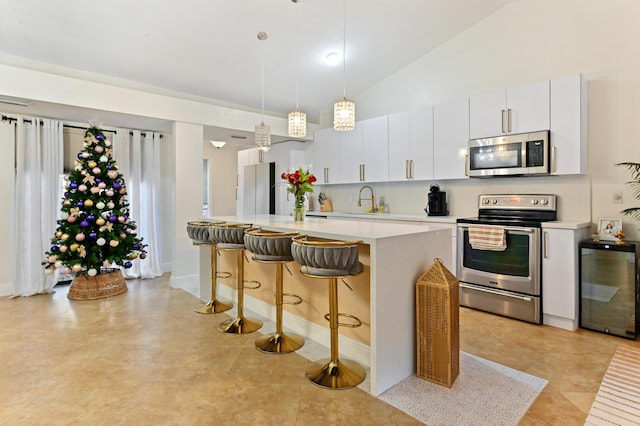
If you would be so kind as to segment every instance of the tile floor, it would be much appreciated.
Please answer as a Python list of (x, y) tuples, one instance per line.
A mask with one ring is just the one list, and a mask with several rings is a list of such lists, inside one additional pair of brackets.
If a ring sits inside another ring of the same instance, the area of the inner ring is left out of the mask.
[[(202, 315), (192, 312), (198, 301), (188, 293), (168, 287), (168, 275), (158, 279), (128, 281), (128, 293), (99, 301), (71, 301), (66, 298), (67, 287), (57, 287), (55, 294), (13, 299), (0, 298), (0, 424), (25, 425), (107, 425), (126, 424), (315, 425), (320, 424), (379, 425), (412, 425), (421, 423), (358, 388), (342, 391), (328, 391), (309, 384), (303, 374), (307, 360), (298, 354), (266, 355), (254, 349), (253, 342), (259, 333), (241, 336), (222, 334), (215, 329), (225, 315)], [(463, 308), (461, 312), (461, 350), (549, 380), (548, 385), (521, 421), (521, 425), (582, 425), (609, 362), (619, 343), (640, 343), (584, 330), (570, 332), (545, 326), (537, 326)]]

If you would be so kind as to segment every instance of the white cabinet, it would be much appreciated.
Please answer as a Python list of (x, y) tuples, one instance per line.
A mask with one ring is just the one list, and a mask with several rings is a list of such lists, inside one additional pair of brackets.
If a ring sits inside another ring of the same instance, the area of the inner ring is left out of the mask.
[(556, 175), (573, 174), (587, 174), (588, 153), (587, 140), (588, 108), (587, 87), (586, 82), (581, 75), (573, 75), (551, 81), (551, 113), (550, 117), (551, 173)]
[(340, 132), (340, 143), (341, 183), (374, 182), (388, 181), (388, 124), (387, 115), (357, 122), (354, 130), (349, 132)]
[(389, 159), (389, 180), (393, 181), (406, 180), (428, 180), (433, 178), (433, 106), (421, 108), (389, 115), (388, 120), (389, 139), (388, 143)]
[(545, 81), (511, 89), (504, 90), (470, 98), (470, 139), (490, 137), (513, 133), (514, 134), (546, 130), (550, 128), (550, 81)]
[(465, 99), (461, 101), (454, 101), (434, 106), (433, 113), (434, 136), (433, 143), (433, 179), (458, 179), (466, 177), (465, 165), (467, 144), (469, 137), (469, 100)]
[(341, 183), (340, 172), (340, 135), (332, 128), (323, 129), (316, 130), (313, 145), (313, 170), (319, 184)]
[(542, 228), (542, 289), (543, 323), (549, 325), (574, 331), (578, 326), (578, 287), (579, 283), (578, 258), (578, 242), (586, 237), (590, 228), (583, 228), (578, 230), (568, 229), (556, 229)]

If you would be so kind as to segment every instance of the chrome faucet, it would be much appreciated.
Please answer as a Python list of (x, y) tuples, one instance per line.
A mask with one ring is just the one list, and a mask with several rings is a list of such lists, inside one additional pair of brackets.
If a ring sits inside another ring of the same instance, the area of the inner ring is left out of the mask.
[[(367, 185), (365, 185), (360, 189), (359, 194), (358, 201), (357, 205), (360, 206), (362, 205), (361, 202), (363, 200), (362, 195), (362, 191), (367, 188), (370, 190), (371, 194), (371, 199), (370, 197), (371, 203), (371, 212), (375, 212), (379, 211), (375, 203), (375, 199), (373, 190), (371, 186)], [(367, 200), (369, 199), (365, 198), (363, 199)]]

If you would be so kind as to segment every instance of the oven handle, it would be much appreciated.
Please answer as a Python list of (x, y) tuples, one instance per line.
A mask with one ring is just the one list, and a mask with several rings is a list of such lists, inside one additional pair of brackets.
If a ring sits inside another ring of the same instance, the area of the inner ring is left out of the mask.
[(515, 294), (498, 291), (490, 289), (482, 288), (475, 286), (470, 286), (460, 282), (460, 287), (467, 288), (472, 290), (476, 290), (482, 292), (490, 293), (491, 294), (503, 296), (520, 300), (527, 302), (529, 302), (532, 300), (530, 297), (515, 295)]
[[(528, 228), (522, 227), (508, 226), (504, 226), (506, 232), (507, 231), (512, 231), (510, 232), (516, 231), (526, 233), (533, 234), (537, 228)], [(466, 224), (457, 224), (458, 228), (463, 229), (468, 229), (469, 226)]]

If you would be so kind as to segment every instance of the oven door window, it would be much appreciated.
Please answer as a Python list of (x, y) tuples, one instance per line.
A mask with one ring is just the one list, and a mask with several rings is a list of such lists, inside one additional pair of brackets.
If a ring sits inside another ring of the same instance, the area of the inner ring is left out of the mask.
[(469, 234), (466, 230), (463, 234), (464, 241), (462, 261), (465, 268), (481, 271), (494, 274), (499, 274), (511, 276), (528, 277), (530, 273), (530, 235), (508, 232), (506, 237), (507, 247), (504, 251), (481, 250), (473, 249), (469, 243)]
[(512, 143), (491, 145), (471, 147), (469, 149), (470, 170), (480, 170), (510, 168), (518, 168), (522, 167), (522, 143)]

